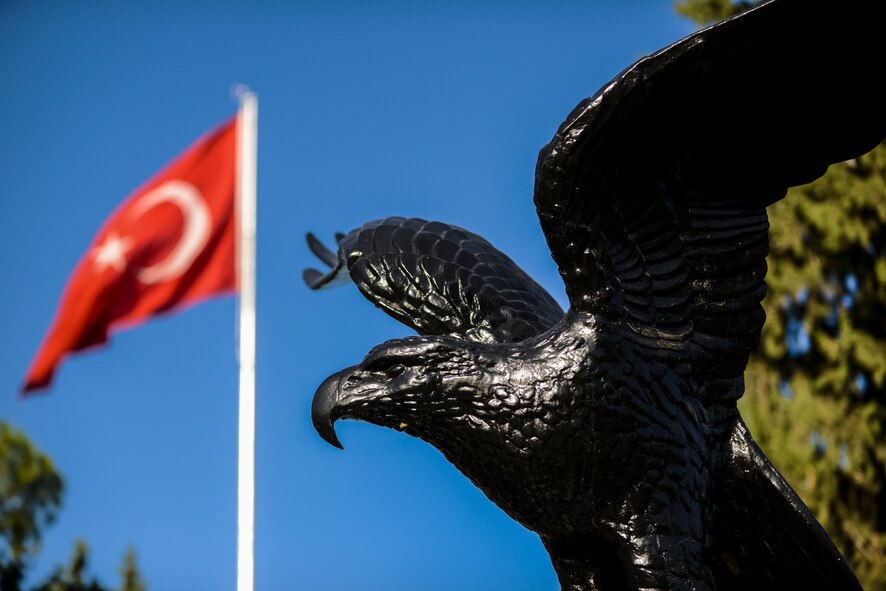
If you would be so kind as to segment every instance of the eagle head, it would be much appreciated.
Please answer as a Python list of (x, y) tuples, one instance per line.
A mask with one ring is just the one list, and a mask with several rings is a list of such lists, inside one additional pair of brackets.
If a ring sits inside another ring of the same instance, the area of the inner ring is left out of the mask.
[(467, 411), (477, 403), (486, 377), (493, 369), (490, 364), (484, 364), (467, 343), (456, 338), (422, 336), (388, 341), (372, 349), (360, 364), (345, 369), (327, 378), (319, 387), (314, 397), (312, 408), (313, 424), (323, 439), (334, 446), (342, 448), (334, 429), (334, 423), (340, 419), (355, 419), (402, 431), (437, 444), (435, 435), (443, 425), (467, 416)]
[(573, 385), (587, 382), (574, 376), (575, 361), (587, 355), (587, 340), (580, 335), (555, 333), (522, 343), (479, 343), (446, 336), (421, 336), (386, 342), (373, 349), (360, 364), (338, 372), (324, 381), (315, 394), (312, 412), (313, 424), (324, 441), (341, 448), (333, 426), (338, 419), (356, 419), (401, 431), (430, 443), (507, 513), (531, 529), (541, 532), (544, 524), (562, 524), (587, 476), (588, 461), (573, 468), (565, 465), (570, 458), (587, 455), (588, 438), (576, 435), (587, 422), (589, 396), (573, 396)]

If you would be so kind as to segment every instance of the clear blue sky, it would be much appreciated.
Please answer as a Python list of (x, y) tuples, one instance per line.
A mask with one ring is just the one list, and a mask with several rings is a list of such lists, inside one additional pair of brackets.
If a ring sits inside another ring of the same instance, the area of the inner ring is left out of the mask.
[(61, 289), (101, 223), (124, 197), (191, 142), (236, 110), (228, 90), (235, 81), (249, 84), (259, 95), (258, 371), (256, 572), (258, 590), (554, 590), (557, 581), (538, 537), (510, 520), (427, 444), (382, 428), (349, 422), (338, 425), (344, 453), (325, 444), (310, 426), (310, 402), (315, 389), (328, 374), (357, 362), (375, 344), (410, 332), (365, 302), (353, 286), (315, 294), (301, 284), (301, 268), (314, 264), (303, 240), (309, 229), (324, 238), (386, 215), (418, 216), (462, 225), (490, 239), (565, 303), (561, 285), (530, 203), (536, 154), (575, 104), (639, 57), (688, 34), (692, 26), (674, 15), (670, 1), (376, 2), (176, 3), (12, 2), (0, 2), (0, 262), (6, 274), (0, 294), (0, 414), (52, 456), (67, 482), (64, 510), (47, 533), (33, 572), (39, 578), (70, 555), (75, 538), (84, 537), (92, 550), (92, 572), (111, 586), (125, 549), (133, 544), (152, 591), (235, 589), (236, 430), (235, 300), (216, 300), (115, 336), (109, 347), (68, 359), (49, 394), (22, 401), (16, 395), (25, 371), (53, 316)]

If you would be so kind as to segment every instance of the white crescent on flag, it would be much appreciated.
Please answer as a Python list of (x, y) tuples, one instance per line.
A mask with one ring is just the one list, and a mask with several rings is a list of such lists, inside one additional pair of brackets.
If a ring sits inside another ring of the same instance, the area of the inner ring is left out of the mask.
[(131, 211), (132, 215), (140, 217), (148, 210), (165, 201), (179, 208), (183, 218), (183, 227), (181, 237), (171, 252), (162, 260), (152, 265), (138, 269), (137, 278), (142, 284), (155, 284), (173, 279), (184, 273), (191, 265), (206, 245), (210, 234), (212, 223), (211, 211), (199, 190), (190, 183), (180, 180), (172, 180), (164, 183), (149, 192), (134, 205)]

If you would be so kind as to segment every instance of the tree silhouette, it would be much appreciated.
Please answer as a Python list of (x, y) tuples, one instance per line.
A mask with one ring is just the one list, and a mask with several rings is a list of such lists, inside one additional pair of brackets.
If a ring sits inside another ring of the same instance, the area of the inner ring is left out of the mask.
[[(54, 520), (61, 507), (64, 483), (49, 457), (37, 449), (23, 433), (0, 421), (0, 591), (20, 591), (29, 564), (39, 552), (42, 533)], [(58, 566), (46, 581), (34, 587), (32, 591), (113, 591), (87, 575), (88, 547), (84, 541), (78, 539), (68, 566)], [(134, 549), (129, 548), (120, 571), (122, 581), (120, 591), (146, 591), (146, 586), (137, 568)]]

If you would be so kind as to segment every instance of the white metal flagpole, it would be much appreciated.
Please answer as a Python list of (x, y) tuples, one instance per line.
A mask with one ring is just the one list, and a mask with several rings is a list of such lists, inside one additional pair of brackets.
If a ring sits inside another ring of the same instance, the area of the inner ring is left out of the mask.
[(237, 591), (253, 591), (254, 587), (255, 414), (256, 278), (257, 160), (257, 122), (258, 100), (254, 93), (244, 89), (239, 94), (236, 191), (238, 230), (239, 334), (239, 421), (238, 466), (237, 579)]

